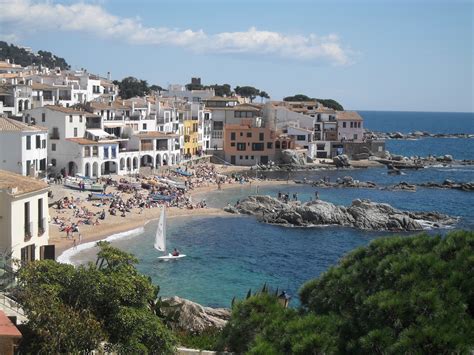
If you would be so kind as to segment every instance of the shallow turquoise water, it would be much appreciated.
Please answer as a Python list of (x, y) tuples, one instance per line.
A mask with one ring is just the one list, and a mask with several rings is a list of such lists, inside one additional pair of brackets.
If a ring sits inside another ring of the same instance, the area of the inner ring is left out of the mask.
[[(161, 287), (161, 296), (178, 295), (209, 306), (229, 306), (233, 297), (244, 297), (249, 288), (255, 289), (261, 287), (265, 282), (275, 288), (285, 289), (294, 296), (293, 304), (297, 304), (297, 291), (304, 282), (318, 276), (341, 258), (345, 254), (356, 247), (365, 245), (375, 238), (393, 234), (377, 232), (365, 232), (341, 227), (289, 228), (261, 224), (251, 217), (197, 217), (173, 218), (168, 221), (168, 248), (178, 247), (188, 257), (175, 261), (157, 262), (158, 252), (152, 248), (156, 222), (148, 223), (143, 234), (114, 241), (114, 245), (136, 255), (140, 259), (139, 270), (148, 275)], [(320, 189), (320, 198), (334, 203), (347, 205), (357, 198), (367, 198), (375, 201), (388, 203), (400, 209), (413, 210), (434, 210), (461, 217), (455, 228), (474, 229), (473, 194), (461, 191), (419, 188), (417, 192), (397, 192), (374, 189)], [(291, 179), (317, 179), (327, 176), (333, 181), (339, 177), (350, 175), (362, 181), (373, 181), (382, 187), (404, 181), (413, 183), (431, 181), (441, 182), (445, 179), (460, 181), (474, 181), (474, 167), (459, 166), (447, 168), (432, 168), (415, 171), (407, 171), (403, 176), (389, 176), (384, 169), (373, 169), (297, 172), (291, 173)], [(441, 114), (415, 116), (411, 113), (384, 114), (369, 117), (366, 122), (385, 127), (387, 131), (398, 130), (404, 132), (415, 130), (426, 130), (432, 132), (472, 132), (472, 114), (451, 116), (451, 130)], [(389, 151), (406, 155), (451, 154), (460, 159), (474, 159), (473, 139), (430, 139), (414, 141), (390, 141)], [(209, 206), (222, 207), (256, 192), (256, 186), (236, 185), (235, 189), (216, 191), (207, 195), (196, 196), (197, 200), (205, 198)], [(276, 196), (279, 191), (292, 194), (297, 191), (300, 200), (306, 201), (313, 197), (316, 189), (306, 185), (287, 185), (283, 181), (281, 185), (260, 188), (258, 193)], [(96, 259), (94, 250), (86, 250), (73, 257), (73, 262), (83, 262)], [(268, 177), (286, 178), (288, 173), (267, 173)], [(398, 120), (397, 129), (393, 128), (393, 119)]]

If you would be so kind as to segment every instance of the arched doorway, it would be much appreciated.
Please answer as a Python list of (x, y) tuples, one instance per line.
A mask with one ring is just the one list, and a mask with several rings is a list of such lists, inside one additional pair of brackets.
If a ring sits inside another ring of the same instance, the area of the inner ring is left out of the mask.
[(71, 176), (75, 176), (77, 172), (77, 164), (75, 162), (71, 161), (68, 164), (68, 175)]
[(84, 174), (87, 178), (88, 177), (90, 176), (90, 163), (86, 163), (85, 165)]
[(145, 167), (153, 167), (153, 157), (149, 155), (145, 155), (141, 157), (141, 161), (140, 166)]
[(29, 109), (29, 100), (25, 100), (24, 103), (24, 109), (27, 110)]
[(99, 168), (98, 170), (98, 163), (96, 162), (94, 162), (92, 166), (92, 176), (95, 177), (99, 177), (98, 172)]
[(18, 112), (24, 111), (23, 110), (23, 100), (19, 100), (18, 103)]
[(179, 164), (180, 162), (180, 156), (178, 152), (176, 155), (176, 164)]
[(133, 159), (133, 170), (139, 169), (138, 168), (138, 159), (139, 158), (135, 157)]
[(125, 160), (126, 159), (122, 158), (120, 160), (120, 170), (124, 170), (125, 166)]
[(112, 161), (106, 161), (101, 164), (101, 175), (117, 174), (117, 166), (116, 162)]
[(175, 165), (175, 157), (172, 153), (171, 155), (170, 153), (171, 165)]
[(169, 161), (168, 154), (164, 153), (166, 154), (163, 154), (163, 156), (162, 165), (168, 165)]
[(128, 156), (126, 162), (127, 170), (131, 170), (131, 158), (129, 157)]

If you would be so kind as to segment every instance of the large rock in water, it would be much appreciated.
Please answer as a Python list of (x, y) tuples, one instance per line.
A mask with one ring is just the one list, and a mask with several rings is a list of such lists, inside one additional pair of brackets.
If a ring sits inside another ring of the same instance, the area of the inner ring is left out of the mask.
[(164, 300), (161, 310), (165, 315), (176, 320), (171, 322), (171, 326), (173, 330), (185, 331), (194, 334), (198, 334), (208, 329), (213, 328), (222, 329), (230, 318), (231, 313), (229, 309), (221, 308), (215, 308), (205, 307), (191, 301), (175, 296)]
[(306, 164), (306, 160), (304, 155), (296, 151), (287, 149), (288, 150), (283, 150), (281, 153), (281, 160), (283, 164), (300, 165), (304, 165)]
[(339, 155), (333, 158), (333, 161), (337, 168), (338, 167), (349, 167), (350, 165), (349, 159), (347, 155), (345, 154), (341, 154), (343, 155)]
[(372, 202), (368, 200), (354, 200), (351, 205), (347, 207), (335, 205), (326, 201), (316, 200), (302, 204), (296, 201), (287, 203), (268, 196), (251, 196), (239, 202), (234, 208), (240, 213), (255, 215), (264, 222), (276, 224), (299, 226), (332, 225), (348, 226), (365, 230), (412, 231), (424, 230), (424, 228), (439, 227), (456, 223), (456, 219), (446, 215), (435, 212), (411, 212), (398, 210), (388, 204)]

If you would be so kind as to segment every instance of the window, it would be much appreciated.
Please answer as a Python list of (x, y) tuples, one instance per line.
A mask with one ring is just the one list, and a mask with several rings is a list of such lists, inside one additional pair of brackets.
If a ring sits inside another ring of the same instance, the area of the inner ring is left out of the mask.
[(248, 156), (245, 156), (245, 159), (248, 160)]
[(51, 148), (52, 151), (56, 151), (56, 144), (54, 143), (52, 143)]
[(115, 146), (111, 148), (111, 156), (112, 158), (116, 158), (116, 148)]
[(83, 121), (83, 117), (81, 114), (79, 117), (79, 122), (82, 123)]
[(325, 148), (325, 144), (317, 144), (317, 150), (324, 150)]
[(240, 137), (242, 137), (243, 136), (243, 132), (240, 132)]
[(356, 134), (354, 134), (353, 137), (354, 140), (357, 140), (358, 139), (358, 135)]
[(148, 124), (144, 123), (142, 125), (142, 130), (146, 130), (147, 129), (147, 125)]
[(31, 136), (26, 136), (26, 149), (29, 150), (31, 149)]
[(243, 158), (243, 156), (238, 157), (240, 158), (241, 161)]
[(42, 113), (42, 122), (45, 122), (46, 116), (46, 114), (44, 113)]
[(44, 233), (44, 227), (45, 229), (44, 223), (45, 225), (43, 218), (43, 199), (41, 198), (39, 199), (38, 200), (38, 210), (37, 208), (38, 216), (38, 234), (41, 235)]
[(235, 132), (231, 132), (231, 140), (235, 140), (236, 138), (236, 133)]
[(78, 129), (76, 128), (74, 128), (74, 137), (77, 137), (78, 135)]
[(353, 128), (353, 122), (351, 120), (350, 124), (350, 128)]
[(213, 129), (216, 130), (223, 130), (223, 122), (221, 121), (214, 121), (213, 124)]
[(252, 133), (251, 132), (247, 132), (246, 136), (249, 138), (253, 137), (252, 136)]
[(41, 139), (40, 135), (36, 135), (36, 147), (37, 149), (41, 148)]
[(104, 147), (104, 158), (108, 158), (109, 156), (109, 149), (108, 147)]
[(46, 148), (46, 139), (43, 139), (42, 142), (42, 148)]
[(361, 128), (361, 122), (358, 122), (358, 128)]
[(84, 156), (86, 157), (90, 157), (90, 155), (91, 151), (89, 146), (85, 146), (84, 149)]
[(93, 147), (92, 152), (92, 156), (97, 157), (98, 157), (98, 146), (93, 146), (92, 149)]
[(51, 161), (51, 165), (54, 166), (56, 166), (56, 159), (52, 159)]
[(254, 160), (254, 156), (251, 156), (251, 159)]
[(264, 141), (264, 133), (262, 132), (263, 133), (259, 133), (259, 139), (260, 141)]
[(276, 145), (275, 143), (276, 149), (280, 149), (280, 141), (276, 141)]
[(346, 128), (346, 122), (343, 122), (342, 124), (343, 128)]
[(235, 147), (236, 143), (235, 145), (235, 142), (231, 142), (230, 146), (231, 144), (231, 147)]
[(267, 145), (267, 149), (272, 149), (273, 143), (272, 142), (268, 142)]
[(31, 237), (32, 229), (31, 231), (30, 220), (30, 204), (29, 202), (25, 202), (24, 205), (24, 222), (25, 236), (28, 235)]
[(264, 149), (264, 143), (252, 143), (252, 151), (263, 151)]
[(240, 151), (245, 151), (246, 149), (246, 144), (244, 143), (237, 143), (237, 150)]
[(304, 135), (297, 135), (297, 140), (300, 141), (304, 141), (306, 140), (306, 136)]
[(71, 114), (69, 117), (69, 122), (72, 123), (73, 121), (73, 117)]

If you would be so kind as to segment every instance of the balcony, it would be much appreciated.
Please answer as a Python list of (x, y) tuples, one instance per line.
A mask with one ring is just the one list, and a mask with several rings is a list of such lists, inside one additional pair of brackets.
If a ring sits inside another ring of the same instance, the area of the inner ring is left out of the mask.
[(60, 138), (59, 133), (53, 133), (49, 135), (49, 139), (52, 140), (59, 140)]

